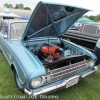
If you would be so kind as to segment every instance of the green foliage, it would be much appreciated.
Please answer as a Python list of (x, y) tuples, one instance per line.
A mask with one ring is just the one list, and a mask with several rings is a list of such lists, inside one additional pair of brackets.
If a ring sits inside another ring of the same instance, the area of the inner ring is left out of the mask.
[(19, 8), (19, 4), (16, 4), (15, 9), (18, 9)]
[(5, 3), (4, 6), (4, 7), (9, 8), (14, 8), (12, 4)]
[(32, 10), (28, 7), (24, 7), (25, 10)]
[(95, 21), (100, 20), (100, 14), (99, 14), (95, 16), (91, 15), (90, 16), (86, 15), (84, 16), (90, 19)]
[(15, 8), (12, 4), (6, 3), (5, 2), (4, 7), (9, 8), (22, 9), (27, 10), (31, 10), (31, 8), (29, 7), (24, 7), (24, 5), (22, 3), (18, 4), (15, 5)]
[(100, 14), (99, 14), (95, 17), (95, 21), (100, 20)]
[(24, 6), (21, 2), (20, 4), (16, 4), (15, 9), (24, 9)]

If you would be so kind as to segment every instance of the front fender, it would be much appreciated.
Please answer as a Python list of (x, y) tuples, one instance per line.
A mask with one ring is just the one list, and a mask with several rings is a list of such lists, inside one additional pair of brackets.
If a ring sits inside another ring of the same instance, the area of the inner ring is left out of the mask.
[(13, 62), (11, 63), (11, 67), (14, 67), (14, 69), (16, 72), (20, 81), (22, 85), (25, 84), (25, 83), (27, 79), (26, 75), (21, 67), (20, 67), (20, 71), (18, 68), (19, 67), (17, 66), (21, 66), (16, 62), (17, 63)]
[(13, 49), (11, 49), (11, 51), (13, 54), (11, 58), (12, 58), (12, 63), (10, 64), (13, 64), (15, 68), (19, 78), (21, 82), (21, 83), (25, 84), (26, 81), (29, 81), (36, 77), (38, 77), (46, 74), (46, 72), (45, 68), (38, 58), (37, 56), (36, 56), (28, 49), (19, 44), (20, 45), (15, 46), (17, 45), (13, 45)]
[(91, 52), (87, 49), (82, 46), (76, 44), (66, 40), (64, 40), (67, 44), (68, 45), (72, 46), (72, 47), (77, 49), (77, 50), (81, 51), (85, 54), (89, 56), (92, 60), (96, 61), (97, 59), (97, 58), (94, 53)]

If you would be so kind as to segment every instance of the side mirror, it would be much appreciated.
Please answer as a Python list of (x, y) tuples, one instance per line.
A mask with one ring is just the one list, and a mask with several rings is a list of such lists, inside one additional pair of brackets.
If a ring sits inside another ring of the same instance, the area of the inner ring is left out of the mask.
[(6, 39), (7, 39), (7, 35), (3, 35), (3, 38)]

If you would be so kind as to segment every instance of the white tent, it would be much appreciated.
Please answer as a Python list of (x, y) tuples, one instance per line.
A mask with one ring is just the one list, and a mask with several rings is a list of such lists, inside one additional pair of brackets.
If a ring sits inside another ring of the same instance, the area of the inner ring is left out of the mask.
[(11, 17), (18, 18), (21, 17), (15, 14), (10, 12), (6, 7), (1, 13), (0, 11), (0, 16), (5, 17)]

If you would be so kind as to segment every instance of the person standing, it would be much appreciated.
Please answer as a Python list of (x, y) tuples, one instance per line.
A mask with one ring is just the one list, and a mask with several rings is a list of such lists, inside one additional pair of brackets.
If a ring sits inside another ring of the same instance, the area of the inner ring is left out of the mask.
[(80, 22), (78, 26), (78, 30), (80, 30), (82, 27), (82, 22)]
[(94, 49), (94, 53), (97, 57), (97, 61), (96, 61), (95, 65), (99, 65), (100, 63), (100, 40), (99, 38)]

